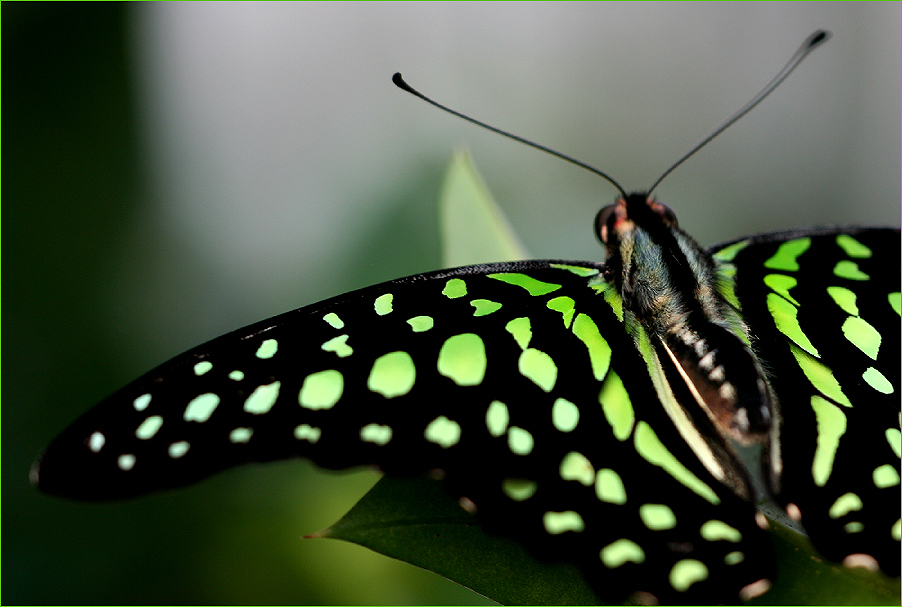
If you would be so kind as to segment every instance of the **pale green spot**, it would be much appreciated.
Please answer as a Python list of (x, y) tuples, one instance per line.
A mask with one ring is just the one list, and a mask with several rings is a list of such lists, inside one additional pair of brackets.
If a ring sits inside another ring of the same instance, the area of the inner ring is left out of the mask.
[(797, 281), (794, 277), (783, 274), (769, 274), (764, 277), (763, 281), (768, 287), (781, 296), (789, 301), (796, 306), (800, 305), (788, 292), (797, 285)]
[(604, 379), (610, 366), (611, 356), (611, 349), (606, 340), (602, 337), (596, 324), (590, 317), (584, 314), (578, 314), (573, 324), (572, 330), (574, 334), (587, 348), (594, 377), (600, 381)]
[(150, 394), (145, 394), (140, 396), (133, 401), (133, 405), (136, 411), (141, 411), (145, 410), (150, 403), (152, 398)]
[(246, 412), (257, 415), (268, 413), (275, 404), (279, 394), (281, 383), (280, 381), (276, 381), (269, 384), (261, 385), (256, 388), (245, 401), (243, 408)]
[(228, 378), (232, 380), (237, 381), (243, 380), (245, 376), (243, 372), (239, 370), (233, 370), (235, 371), (231, 371), (228, 375)]
[(195, 375), (200, 376), (210, 371), (213, 367), (212, 363), (208, 361), (202, 361), (195, 364), (193, 368)]
[(635, 422), (634, 410), (628, 394), (618, 374), (612, 371), (605, 380), (599, 395), (599, 401), (606, 419), (611, 426), (614, 435), (618, 440), (623, 441), (629, 437)]
[(881, 341), (880, 333), (871, 325), (866, 321), (856, 316), (849, 316), (842, 325), (842, 330), (846, 339), (871, 358), (876, 360)]
[(902, 307), (902, 293), (898, 292), (893, 292), (888, 295), (888, 300), (893, 310), (898, 314), (902, 314), (900, 311), (900, 307)]
[(393, 294), (387, 293), (376, 298), (374, 302), (374, 309), (377, 315), (382, 316), (386, 315), (392, 312), (393, 308)]
[(360, 433), (361, 441), (374, 443), (378, 445), (385, 445), (392, 439), (392, 429), (390, 426), (371, 423), (361, 428)]
[(383, 355), (376, 359), (369, 374), (367, 386), (370, 391), (379, 393), (387, 398), (394, 398), (408, 393), (414, 385), (416, 377), (416, 370), (413, 359), (406, 351), (396, 351)]
[(791, 343), (790, 349), (800, 368), (812, 384), (824, 395), (842, 406), (852, 407), (852, 404), (842, 391), (841, 387), (830, 369), (825, 365)]
[(557, 398), (554, 403), (552, 409), (552, 421), (555, 428), (562, 432), (570, 432), (575, 429), (579, 421), (579, 410), (577, 406), (568, 400), (561, 398)]
[(898, 519), (892, 526), (891, 531), (892, 536), (896, 541), (900, 541), (900, 536), (902, 536), (902, 533), (900, 533), (900, 527), (902, 527), (902, 520)]
[(246, 427), (239, 427), (234, 429), (230, 432), (229, 437), (230, 442), (235, 443), (248, 443), (253, 433), (253, 429)]
[(136, 437), (142, 440), (148, 440), (154, 436), (163, 424), (163, 416), (155, 415), (149, 417), (142, 422), (136, 430), (135, 433)]
[(485, 275), (489, 278), (495, 279), (506, 283), (524, 288), (530, 295), (535, 296), (544, 295), (555, 291), (561, 288), (561, 285), (557, 284), (543, 282), (525, 274), (517, 273), (497, 273)]
[(811, 399), (811, 406), (815, 414), (817, 427), (817, 444), (812, 464), (812, 475), (816, 486), (824, 486), (829, 478), (832, 471), (840, 439), (847, 429), (847, 418), (841, 409), (822, 397), (814, 395)]
[(258, 348), (255, 354), (256, 357), (262, 359), (269, 359), (278, 351), (278, 342), (274, 339), (265, 339)]
[(841, 309), (850, 315), (857, 316), (859, 312), (857, 305), (857, 295), (852, 291), (844, 287), (832, 286), (826, 289), (828, 294)]
[(488, 315), (502, 308), (501, 303), (485, 299), (475, 299), (470, 301), (470, 303), (475, 309), (474, 316), (477, 317)]
[(531, 327), (531, 320), (527, 317), (518, 317), (508, 322), (505, 326), (505, 330), (512, 335), (520, 348), (524, 349), (527, 347), (532, 336)]
[(120, 469), (124, 471), (128, 471), (132, 469), (136, 462), (136, 456), (133, 454), (122, 454), (117, 459), (117, 465)]
[(570, 510), (562, 512), (548, 511), (543, 514), (543, 523), (546, 530), (549, 534), (556, 535), (568, 531), (580, 532), (584, 530), (585, 524), (581, 516), (575, 511)]
[(534, 446), (534, 440), (532, 435), (526, 430), (515, 426), (511, 426), (508, 431), (508, 446), (511, 452), (518, 455), (526, 455), (530, 453)]
[(781, 244), (773, 256), (764, 263), (765, 267), (776, 270), (795, 271), (799, 270), (798, 257), (810, 248), (811, 238), (806, 237), (788, 241)]
[(432, 329), (434, 325), (434, 319), (429, 316), (424, 316), (420, 315), (409, 319), (406, 322), (410, 325), (414, 332), (424, 332)]
[(598, 471), (595, 481), (596, 496), (601, 501), (609, 503), (621, 505), (626, 503), (627, 499), (626, 491), (621, 478), (614, 470), (607, 468), (603, 468)]
[(843, 260), (838, 262), (834, 268), (833, 273), (838, 277), (847, 279), (860, 281), (869, 280), (870, 276), (860, 270), (857, 263), (847, 260)]
[(185, 421), (189, 421), (204, 422), (208, 420), (220, 402), (220, 398), (216, 394), (210, 393), (206, 393), (196, 397), (189, 402), (184, 412), (183, 417)]
[(727, 554), (724, 558), (724, 562), (727, 566), (738, 564), (744, 561), (745, 557), (744, 553), (738, 551), (734, 551)]
[(853, 511), (857, 511), (862, 509), (863, 505), (859, 496), (853, 493), (848, 492), (838, 498), (830, 508), (827, 515), (834, 519), (838, 519)]
[(528, 348), (521, 353), (518, 362), (518, 368), (520, 373), (529, 379), (544, 391), (549, 392), (554, 386), (556, 382), (558, 369), (553, 360), (548, 354), (539, 350), (532, 348)]
[(870, 258), (872, 255), (872, 251), (867, 247), (851, 236), (846, 234), (836, 236), (836, 242), (849, 257), (858, 258)]
[(565, 455), (559, 467), (559, 474), (564, 481), (575, 480), (586, 486), (591, 486), (595, 481), (596, 474), (593, 466), (589, 460), (583, 454), (573, 451)]
[(334, 406), (342, 396), (344, 383), (343, 375), (338, 370), (323, 370), (309, 375), (305, 378), (299, 393), (298, 400), (300, 406), (312, 410), (328, 409)]
[(443, 289), (442, 294), (450, 299), (454, 299), (462, 297), (467, 294), (467, 289), (465, 281), (461, 279), (456, 278), (448, 280), (448, 281)]
[(564, 325), (565, 327), (569, 327), (572, 321), (573, 316), (575, 312), (575, 303), (572, 298), (564, 296), (559, 296), (548, 301), (546, 305), (549, 309), (556, 311), (562, 314)]
[(679, 482), (714, 505), (720, 504), (720, 499), (717, 495), (709, 486), (699, 479), (690, 471), (671, 453), (666, 448), (649, 425), (643, 421), (639, 421), (634, 436), (634, 442), (637, 452), (645, 459), (651, 463), (662, 468)]
[(490, 404), (486, 414), (486, 424), (490, 435), (497, 437), (502, 436), (507, 430), (509, 422), (509, 411), (506, 405), (502, 402), (494, 399)]
[(749, 245), (749, 240), (743, 240), (722, 248), (713, 255), (715, 259), (722, 262), (729, 262), (733, 261), (738, 253)]
[(705, 540), (712, 541), (726, 540), (730, 542), (737, 543), (742, 540), (742, 534), (735, 528), (719, 520), (712, 519), (703, 524), (700, 530), (700, 534)]
[(186, 441), (179, 441), (171, 444), (168, 448), (168, 454), (171, 458), (176, 459), (180, 458), (186, 454), (190, 447), (190, 444)]
[(694, 583), (707, 579), (709, 572), (707, 568), (702, 562), (695, 559), (684, 559), (677, 562), (672, 569), (669, 576), (669, 581), (672, 587), (679, 592), (685, 591)]
[(299, 440), (304, 440), (314, 445), (320, 438), (322, 432), (320, 428), (311, 426), (307, 424), (300, 424), (294, 430), (294, 437)]
[(451, 447), (459, 442), (461, 434), (461, 428), (458, 423), (444, 416), (440, 416), (432, 421), (426, 428), (424, 432), (424, 437), (431, 442), (439, 445), (443, 448)]
[(344, 326), (344, 321), (335, 313), (330, 312), (323, 316), (323, 320), (329, 324), (332, 327), (336, 329), (342, 329)]
[(527, 479), (505, 478), (502, 484), (502, 491), (511, 499), (518, 502), (526, 500), (534, 495), (537, 489), (537, 482)]
[(105, 444), (105, 437), (100, 431), (95, 431), (90, 435), (88, 445), (90, 450), (95, 453), (99, 452)]
[(599, 274), (599, 270), (594, 268), (575, 266), (564, 264), (550, 264), (551, 267), (568, 271), (580, 277), (590, 277)]
[(875, 486), (879, 488), (886, 488), (901, 484), (900, 483), (900, 476), (898, 471), (890, 464), (884, 464), (874, 469), (873, 474), (873, 481)]
[(902, 452), (902, 434), (898, 428), (888, 428), (885, 432), (886, 439), (891, 448), (895, 452), (896, 457), (900, 457), (900, 452)]
[(650, 530), (656, 531), (670, 529), (676, 526), (677, 520), (675, 515), (671, 508), (664, 504), (642, 504), (639, 508), (639, 512), (640, 518), (645, 526)]
[(346, 343), (349, 337), (347, 334), (343, 334), (327, 341), (322, 344), (321, 349), (327, 352), (333, 352), (340, 358), (345, 358), (353, 353), (353, 349)]
[(863, 523), (858, 521), (850, 521), (843, 526), (845, 531), (848, 533), (857, 533), (861, 532), (864, 528)]
[(438, 356), (437, 367), (439, 373), (449, 378), (459, 386), (472, 386), (480, 384), (483, 380), (486, 371), (487, 361), (484, 342), (476, 333), (466, 333), (453, 336), (447, 339), (442, 346)]
[(616, 316), (619, 322), (624, 322), (623, 307), (623, 302), (618, 290), (611, 285), (606, 283), (602, 291), (605, 301), (610, 307)]
[(869, 367), (862, 375), (862, 379), (875, 390), (884, 394), (890, 394), (894, 392), (894, 388), (891, 382), (879, 371), (873, 367)]
[(810, 341), (799, 325), (798, 316), (799, 309), (787, 300), (775, 293), (768, 293), (766, 300), (767, 306), (774, 319), (777, 328), (799, 346), (814, 356), (819, 356), (819, 352)]
[(640, 564), (644, 562), (645, 556), (644, 552), (640, 546), (631, 540), (625, 538), (621, 538), (602, 548), (599, 555), (602, 562), (607, 568), (614, 569), (623, 565), (624, 563), (629, 562)]

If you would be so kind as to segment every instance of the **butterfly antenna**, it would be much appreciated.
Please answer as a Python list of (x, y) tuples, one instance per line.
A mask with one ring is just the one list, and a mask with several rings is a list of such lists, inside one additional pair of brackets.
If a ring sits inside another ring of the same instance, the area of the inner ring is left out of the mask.
[(674, 170), (712, 140), (755, 107), (786, 79), (795, 68), (816, 48), (828, 40), (831, 35), (828, 31), (818, 30), (809, 36), (784, 67), (763, 89), (744, 106), (729, 118), (719, 127), (668, 168), (653, 184), (648, 190), (649, 194)]
[(552, 155), (585, 169), (601, 177), (611, 183), (620, 193), (624, 197), (628, 197), (625, 191), (618, 182), (604, 172), (574, 158), (550, 148), (497, 128), (463, 114), (447, 107), (429, 98), (413, 88), (404, 81), (400, 73), (395, 73), (392, 78), (393, 83), (403, 90), (416, 96), (430, 104), (458, 117), (496, 133)]

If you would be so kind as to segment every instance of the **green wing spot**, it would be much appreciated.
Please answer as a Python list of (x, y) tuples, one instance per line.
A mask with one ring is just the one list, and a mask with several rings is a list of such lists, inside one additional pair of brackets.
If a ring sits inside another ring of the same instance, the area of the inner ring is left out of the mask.
[(230, 432), (229, 437), (230, 442), (237, 444), (238, 443), (248, 443), (253, 433), (253, 429), (248, 427), (239, 427), (234, 429)]
[(863, 506), (862, 502), (859, 496), (853, 493), (848, 492), (838, 498), (830, 508), (827, 515), (834, 519), (838, 519), (844, 516), (850, 512), (861, 510)]
[(335, 313), (328, 313), (323, 316), (323, 320), (331, 326), (336, 329), (341, 329), (344, 327), (344, 323), (342, 319)]
[(105, 437), (101, 432), (96, 431), (90, 435), (88, 444), (89, 448), (92, 452), (96, 453), (100, 451), (104, 445), (106, 440)]
[(343, 392), (343, 375), (337, 370), (325, 370), (310, 374), (305, 378), (299, 393), (298, 400), (301, 407), (312, 410), (330, 409), (338, 402)]
[(426, 428), (424, 432), (424, 437), (429, 441), (439, 445), (443, 448), (448, 448), (458, 443), (461, 435), (461, 428), (458, 423), (444, 416), (440, 416), (432, 421)]
[(146, 409), (150, 403), (152, 398), (150, 394), (145, 394), (140, 396), (133, 401), (133, 405), (135, 410), (140, 412)]
[(844, 287), (832, 286), (827, 288), (827, 293), (840, 308), (847, 313), (853, 316), (858, 316), (859, 313), (857, 305), (857, 295), (852, 291)]
[(886, 439), (891, 448), (895, 452), (896, 457), (900, 457), (900, 453), (902, 453), (902, 434), (898, 428), (888, 428), (885, 432)]
[(532, 450), (534, 446), (534, 439), (531, 433), (521, 427), (511, 426), (508, 431), (508, 446), (511, 452), (517, 455), (528, 455)]
[(718, 262), (732, 262), (740, 251), (747, 247), (750, 242), (747, 240), (743, 240), (735, 243), (723, 248), (715, 253), (713, 256)]
[(742, 540), (742, 535), (738, 530), (727, 524), (719, 520), (712, 519), (703, 524), (700, 530), (700, 534), (705, 540), (712, 541), (726, 540), (730, 542), (737, 543)]
[(733, 565), (738, 564), (744, 561), (745, 557), (744, 553), (738, 551), (734, 551), (727, 554), (724, 558), (724, 563), (727, 565)]
[(664, 504), (652, 504), (642, 504), (639, 508), (640, 519), (647, 528), (654, 531), (670, 529), (675, 527), (677, 523), (676, 517), (671, 508)]
[(679, 592), (687, 590), (693, 583), (707, 579), (709, 572), (707, 568), (702, 562), (695, 559), (684, 559), (677, 562), (672, 569), (669, 576), (669, 581), (672, 587)]
[(117, 459), (117, 466), (124, 471), (128, 471), (132, 469), (136, 462), (136, 456), (133, 454), (122, 454)]
[(484, 379), (487, 363), (484, 341), (474, 333), (457, 334), (447, 339), (442, 346), (438, 358), (437, 367), (439, 372), (461, 386), (472, 386), (480, 384)]
[(527, 479), (507, 478), (502, 483), (502, 491), (512, 500), (517, 502), (526, 500), (534, 495), (537, 489), (537, 482)]
[(543, 523), (546, 530), (549, 534), (556, 535), (568, 531), (580, 532), (584, 530), (585, 524), (581, 516), (575, 511), (570, 510), (562, 512), (548, 511), (543, 514)]
[(898, 520), (893, 524), (891, 531), (892, 536), (896, 541), (900, 541), (900, 538), (902, 538), (902, 533), (900, 527), (902, 527), (900, 519), (896, 519)]
[(764, 277), (763, 281), (769, 288), (789, 301), (796, 306), (800, 304), (787, 292), (796, 286), (798, 281), (793, 277), (783, 274), (769, 274)]
[(176, 459), (180, 458), (186, 454), (190, 447), (190, 443), (186, 441), (179, 441), (173, 443), (169, 445), (168, 450), (168, 454), (171, 458)]
[(575, 266), (563, 264), (550, 264), (551, 267), (568, 271), (580, 277), (590, 277), (599, 274), (599, 270), (598, 269), (579, 266)]
[(836, 242), (849, 257), (858, 258), (870, 258), (872, 255), (872, 251), (853, 237), (845, 234), (841, 234), (836, 237)]
[(327, 341), (321, 345), (321, 350), (328, 352), (333, 352), (340, 358), (345, 358), (353, 353), (353, 349), (347, 344), (348, 336), (347, 334), (343, 334)]
[(574, 322), (572, 330), (575, 336), (582, 341), (588, 350), (594, 377), (600, 381), (604, 379), (610, 364), (612, 351), (606, 340), (602, 337), (596, 324), (587, 314), (578, 314)]
[(374, 302), (374, 309), (377, 315), (382, 316), (389, 314), (393, 311), (393, 294), (387, 293), (376, 298)]
[(876, 360), (881, 341), (880, 333), (871, 325), (866, 321), (857, 316), (849, 316), (842, 325), (842, 330), (846, 339), (871, 358), (871, 359)]
[(898, 471), (890, 464), (884, 464), (874, 469), (873, 474), (873, 481), (875, 486), (879, 488), (886, 488), (898, 485), (900, 484), (900, 476)]
[(806, 352), (790, 343), (790, 350), (805, 375), (818, 391), (842, 406), (852, 407), (852, 404), (842, 391), (838, 382), (829, 368)]
[(863, 522), (855, 521), (850, 521), (843, 526), (844, 530), (848, 533), (857, 533), (861, 532), (864, 528)]
[(706, 484), (698, 478), (682, 464), (666, 448), (649, 425), (643, 421), (639, 421), (634, 435), (634, 442), (637, 452), (650, 463), (662, 468), (679, 482), (714, 505), (718, 505), (720, 500), (716, 493)]
[(406, 322), (410, 325), (414, 332), (424, 332), (432, 329), (434, 325), (434, 319), (429, 316), (421, 316), (423, 315), (409, 318)]
[(245, 376), (243, 372), (239, 370), (233, 370), (228, 374), (228, 378), (232, 380), (237, 381), (243, 380)]
[(215, 394), (211, 393), (207, 393), (196, 397), (189, 402), (184, 412), (183, 417), (185, 421), (189, 421), (204, 422), (208, 420), (220, 402), (220, 398)]
[(474, 316), (478, 317), (488, 315), (498, 310), (502, 307), (501, 303), (485, 299), (473, 299), (470, 303), (475, 309)]
[(783, 242), (772, 257), (765, 261), (764, 266), (770, 269), (789, 271), (795, 271), (799, 270), (798, 257), (808, 250), (811, 244), (811, 239), (807, 237)]
[(894, 392), (894, 388), (891, 382), (879, 371), (875, 367), (870, 367), (862, 374), (862, 378), (875, 390), (884, 394), (890, 394)]
[(562, 313), (565, 328), (569, 328), (575, 311), (575, 303), (572, 298), (564, 296), (559, 296), (549, 300), (546, 305), (550, 309)]
[(406, 351), (395, 351), (381, 356), (375, 360), (367, 381), (368, 390), (381, 394), (388, 399), (407, 394), (413, 387), (416, 377), (416, 371), (413, 359)]
[(577, 406), (568, 400), (561, 398), (557, 398), (554, 403), (552, 409), (552, 421), (555, 428), (562, 432), (570, 432), (575, 429), (579, 421), (579, 410)]
[(560, 289), (561, 285), (541, 281), (521, 273), (497, 273), (485, 275), (489, 278), (495, 279), (506, 283), (524, 288), (530, 295), (535, 296), (544, 295)]
[(258, 386), (246, 400), (243, 406), (244, 411), (256, 415), (268, 413), (275, 404), (279, 394), (281, 383), (280, 381), (276, 381), (269, 384)]
[(508, 322), (505, 326), (505, 330), (511, 334), (521, 349), (526, 349), (532, 336), (531, 327), (531, 320), (527, 317), (519, 317)]
[(824, 486), (832, 472), (833, 467), (840, 440), (847, 428), (846, 416), (841, 409), (820, 396), (811, 396), (811, 406), (815, 414), (817, 427), (817, 444), (812, 465), (812, 473), (814, 481), (817, 486)]
[(595, 483), (596, 495), (600, 501), (621, 505), (626, 503), (627, 497), (621, 477), (613, 469), (607, 468), (601, 468), (596, 475)]
[(834, 268), (833, 273), (838, 277), (847, 279), (860, 281), (869, 280), (870, 276), (859, 269), (857, 263), (847, 260), (843, 260), (838, 262)]
[(486, 414), (486, 426), (491, 436), (498, 437), (503, 435), (507, 430), (510, 418), (507, 406), (502, 402), (494, 399), (490, 404)]
[(766, 300), (767, 306), (769, 311), (773, 317), (776, 325), (779, 330), (799, 346), (814, 356), (820, 356), (819, 352), (810, 341), (801, 328), (798, 321), (798, 315), (799, 309), (787, 300), (775, 293), (768, 293)]
[(888, 299), (891, 306), (896, 313), (902, 315), (902, 312), (900, 312), (900, 300), (902, 300), (902, 293), (898, 292), (893, 292), (888, 295)]
[(551, 357), (544, 352), (533, 348), (528, 348), (521, 353), (518, 362), (518, 368), (521, 374), (529, 379), (544, 391), (549, 392), (554, 387), (557, 377), (557, 367)]
[(628, 394), (618, 374), (612, 371), (605, 380), (599, 395), (599, 401), (606, 419), (611, 426), (614, 434), (618, 440), (623, 441), (628, 438), (635, 422), (634, 410)]
[(322, 432), (320, 428), (311, 426), (307, 424), (302, 424), (295, 427), (294, 434), (295, 438), (299, 440), (304, 440), (314, 445), (320, 438)]
[(596, 472), (590, 461), (582, 454), (578, 452), (572, 451), (567, 453), (561, 462), (559, 469), (559, 474), (564, 481), (575, 480), (586, 486), (590, 486), (595, 482)]
[(135, 432), (136, 438), (143, 440), (148, 440), (154, 436), (163, 424), (163, 416), (155, 415), (149, 417), (142, 422)]
[(450, 299), (456, 299), (465, 296), (467, 293), (467, 289), (465, 281), (461, 279), (456, 278), (448, 280), (448, 281), (442, 291), (443, 295)]
[(269, 359), (278, 351), (278, 342), (274, 339), (266, 339), (260, 345), (255, 354), (256, 357), (262, 359)]
[(645, 554), (641, 547), (633, 541), (625, 538), (621, 538), (602, 548), (599, 554), (601, 561), (607, 568), (614, 569), (619, 567), (628, 562), (639, 564), (643, 563), (645, 559)]
[(208, 361), (202, 361), (195, 364), (193, 368), (195, 375), (201, 376), (210, 371), (213, 367), (212, 363)]
[(378, 445), (385, 445), (392, 439), (392, 429), (390, 426), (371, 423), (361, 428), (360, 433), (361, 441), (374, 443)]

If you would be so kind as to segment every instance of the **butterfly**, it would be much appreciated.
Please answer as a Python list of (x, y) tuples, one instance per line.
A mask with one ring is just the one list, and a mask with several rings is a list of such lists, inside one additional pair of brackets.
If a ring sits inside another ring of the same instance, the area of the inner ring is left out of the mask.
[[(768, 499), (804, 528), (825, 558), (899, 575), (899, 272), (884, 269), (899, 247), (898, 229), (862, 228), (798, 230), (750, 237), (704, 250), (679, 227), (675, 214), (649, 194), (669, 170), (646, 193), (628, 194), (608, 177), (622, 195), (596, 217), (596, 232), (607, 252), (606, 262), (550, 260), (485, 264), (415, 275), (362, 289), (256, 323), (195, 348), (158, 367), (115, 393), (66, 429), (38, 459), (32, 473), (40, 490), (81, 499), (116, 499), (191, 484), (221, 470), (245, 463), (305, 457), (328, 469), (375, 464), (391, 476), (440, 471), (445, 484), (487, 530), (516, 539), (544, 559), (572, 562), (601, 597), (672, 603), (733, 602), (766, 593), (775, 575), (772, 549), (757, 502)], [(763, 99), (827, 34), (817, 31), (762, 93), (670, 169), (676, 166)], [(396, 84), (422, 97), (397, 76)]]

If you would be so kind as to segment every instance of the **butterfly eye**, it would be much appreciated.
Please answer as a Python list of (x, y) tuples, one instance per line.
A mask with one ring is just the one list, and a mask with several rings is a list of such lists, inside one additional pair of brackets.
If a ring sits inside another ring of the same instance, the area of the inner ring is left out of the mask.
[(608, 205), (600, 210), (595, 219), (595, 225), (596, 235), (602, 243), (607, 245), (610, 237), (614, 232), (614, 227), (617, 219), (616, 212), (616, 205)]
[(657, 201), (650, 200), (649, 203), (650, 208), (659, 216), (668, 227), (678, 227), (678, 220), (676, 215), (671, 208)]

